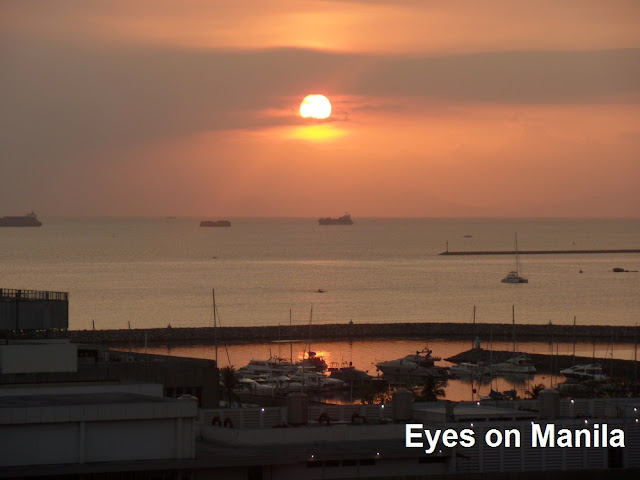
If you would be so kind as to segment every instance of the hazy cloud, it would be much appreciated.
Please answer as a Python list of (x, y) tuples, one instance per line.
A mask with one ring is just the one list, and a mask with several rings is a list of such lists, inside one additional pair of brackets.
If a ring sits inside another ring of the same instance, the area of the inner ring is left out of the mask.
[[(505, 52), (441, 57), (411, 58), (338, 54), (296, 49), (257, 51), (206, 51), (151, 49), (145, 48), (93, 50), (61, 44), (40, 45), (26, 42), (3, 49), (0, 60), (7, 69), (2, 78), (0, 139), (9, 158), (20, 154), (26, 162), (43, 153), (68, 155), (77, 150), (99, 150), (157, 137), (178, 136), (194, 131), (262, 127), (296, 121), (293, 100), (313, 90), (341, 95), (391, 97), (417, 96), (445, 102), (540, 103), (636, 103), (640, 97), (640, 49), (588, 52)], [(258, 112), (269, 108), (288, 108), (292, 110), (291, 118), (261, 116)]]

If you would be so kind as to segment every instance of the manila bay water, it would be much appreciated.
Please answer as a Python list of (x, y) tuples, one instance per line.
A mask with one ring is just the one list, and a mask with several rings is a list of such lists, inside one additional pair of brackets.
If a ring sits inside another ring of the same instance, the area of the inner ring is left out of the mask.
[[(530, 283), (517, 286), (499, 282), (515, 265), (515, 258), (510, 255), (445, 257), (438, 254), (446, 250), (513, 250), (516, 231), (520, 250), (633, 249), (640, 246), (640, 224), (639, 220), (378, 219), (353, 216), (354, 226), (319, 226), (316, 219), (231, 219), (231, 228), (200, 228), (197, 218), (43, 218), (43, 227), (0, 230), (0, 283), (1, 287), (70, 292), (70, 330), (213, 326), (211, 289), (215, 289), (221, 326), (289, 325), (291, 310), (292, 324), (446, 322), (470, 324), (474, 305), (477, 323), (511, 323), (514, 304), (517, 324), (571, 325), (575, 316), (579, 325), (636, 325), (640, 310), (640, 273), (640, 254), (521, 255), (522, 272)], [(428, 346), (443, 359), (472, 347), (470, 342), (430, 339), (411, 340), (312, 343), (314, 349), (334, 362), (352, 361), (355, 366), (375, 375), (374, 362), (399, 358)], [(229, 346), (231, 363), (240, 367), (253, 357), (266, 358), (287, 346), (275, 344)], [(595, 356), (633, 359), (633, 344), (597, 345)], [(210, 346), (153, 347), (159, 353), (210, 358)], [(472, 388), (464, 382), (453, 380), (447, 390), (447, 399), (470, 399)], [(517, 342), (519, 351), (550, 352), (550, 345)], [(593, 356), (593, 344), (578, 345), (584, 356)], [(543, 374), (532, 381), (549, 384), (555, 380)], [(573, 346), (565, 343), (553, 348), (569, 354)], [(613, 268), (625, 268), (630, 273), (613, 273)], [(488, 338), (482, 338), (483, 347), (488, 348)], [(306, 339), (297, 346), (300, 355)]]

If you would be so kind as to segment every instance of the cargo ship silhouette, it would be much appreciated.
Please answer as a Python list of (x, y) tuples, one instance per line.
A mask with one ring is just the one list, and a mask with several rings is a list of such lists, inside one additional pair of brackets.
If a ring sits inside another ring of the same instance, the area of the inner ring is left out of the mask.
[(321, 225), (351, 225), (355, 222), (353, 222), (349, 213), (344, 213), (346, 214), (338, 218), (333, 218), (327, 217), (321, 218), (317, 221)]
[(32, 212), (26, 215), (22, 216), (10, 216), (0, 217), (0, 227), (38, 227), (43, 224), (38, 220), (36, 213), (32, 211)]
[(231, 222), (227, 220), (209, 221), (211, 220), (204, 220), (200, 222), (200, 227), (229, 227), (231, 226)]

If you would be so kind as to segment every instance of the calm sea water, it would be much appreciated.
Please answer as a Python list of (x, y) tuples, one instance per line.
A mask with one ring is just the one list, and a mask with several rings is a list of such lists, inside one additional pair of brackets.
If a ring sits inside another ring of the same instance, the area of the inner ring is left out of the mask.
[(214, 287), (222, 325), (231, 326), (288, 324), (290, 308), (294, 323), (307, 325), (313, 304), (313, 322), (469, 322), (475, 304), (478, 322), (511, 322), (511, 305), (515, 305), (517, 323), (572, 323), (575, 314), (580, 324), (632, 325), (640, 320), (640, 273), (611, 273), (614, 266), (640, 271), (640, 254), (522, 256), (522, 265), (529, 285), (505, 285), (499, 281), (515, 265), (512, 256), (464, 257), (438, 257), (448, 244), (450, 250), (501, 250), (514, 248), (514, 233), (518, 231), (519, 249), (619, 249), (640, 248), (640, 220), (529, 220), (355, 219), (354, 226), (318, 226), (315, 219), (232, 219), (232, 228), (199, 228), (199, 219), (81, 219), (43, 218), (42, 228), (0, 228), (0, 286), (7, 288), (40, 289), (70, 292), (70, 329), (105, 328), (131, 328), (177, 326), (206, 326), (212, 324), (211, 291)]

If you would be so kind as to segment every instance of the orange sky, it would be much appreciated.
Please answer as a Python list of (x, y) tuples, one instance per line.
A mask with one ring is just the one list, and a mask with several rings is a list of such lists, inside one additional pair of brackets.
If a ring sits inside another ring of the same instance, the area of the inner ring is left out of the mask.
[[(0, 62), (4, 67), (0, 95), (0, 216), (36, 210), (45, 215), (313, 216), (337, 215), (347, 210), (356, 216), (639, 216), (640, 205), (640, 3), (632, 0), (603, 2), (591, 0), (522, 2), (500, 1), (362, 0), (296, 2), (292, 1), (123, 1), (0, 1)], [(323, 93), (333, 101), (331, 121), (316, 122), (300, 119), (297, 106), (307, 93)]]

